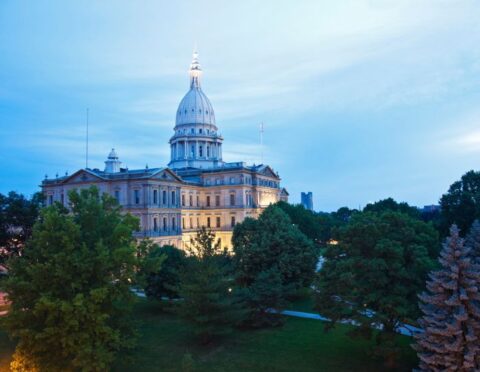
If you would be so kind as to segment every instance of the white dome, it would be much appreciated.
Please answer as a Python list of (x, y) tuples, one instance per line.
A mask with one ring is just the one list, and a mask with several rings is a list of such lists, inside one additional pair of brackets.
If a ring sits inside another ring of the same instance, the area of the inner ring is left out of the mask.
[(189, 124), (206, 124), (215, 125), (215, 117), (212, 105), (206, 95), (202, 92), (201, 88), (193, 85), (181, 101), (178, 108), (176, 118), (176, 125)]

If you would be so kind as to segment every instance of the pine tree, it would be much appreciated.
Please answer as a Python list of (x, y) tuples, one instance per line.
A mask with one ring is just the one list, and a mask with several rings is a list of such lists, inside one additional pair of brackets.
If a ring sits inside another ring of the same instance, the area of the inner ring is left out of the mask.
[(480, 264), (480, 222), (479, 220), (475, 220), (472, 225), (468, 235), (467, 234), (466, 240), (466, 244), (470, 249), (470, 253), (469, 253), (472, 259), (478, 264)]
[(413, 347), (417, 350), (420, 360), (420, 371), (478, 371), (480, 367), (478, 363), (478, 357), (480, 353), (480, 342), (478, 338), (480, 327), (480, 295), (479, 291), (480, 277), (480, 267), (473, 263), (469, 255), (469, 249), (460, 237), (458, 228), (454, 224), (450, 230), (450, 236), (443, 245), (439, 260), (441, 269), (430, 274), (430, 280), (426, 282), (428, 292), (420, 295), (420, 307), (424, 315), (419, 321), (424, 332), (416, 336), (416, 343)]
[(186, 267), (180, 276), (179, 294), (183, 300), (179, 301), (178, 314), (192, 324), (201, 343), (205, 344), (210, 342), (216, 337), (231, 332), (234, 325), (240, 321), (242, 311), (238, 305), (232, 288), (233, 282), (228, 278), (226, 268), (223, 264), (223, 259), (219, 241), (215, 241), (215, 234), (203, 227), (198, 232), (192, 244), (186, 248), (189, 255)]

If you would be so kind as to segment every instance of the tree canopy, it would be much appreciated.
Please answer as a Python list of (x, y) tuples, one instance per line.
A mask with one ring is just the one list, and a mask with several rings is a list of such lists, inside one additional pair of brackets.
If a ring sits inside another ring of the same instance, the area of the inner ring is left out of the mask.
[(35, 369), (53, 371), (78, 370), (107, 370), (120, 349), (132, 347), (134, 337), (130, 317), (130, 306), (133, 299), (129, 284), (133, 276), (136, 262), (135, 245), (132, 232), (138, 228), (138, 220), (128, 214), (121, 214), (115, 200), (107, 195), (100, 196), (97, 188), (93, 187), (79, 192), (73, 191), (69, 193), (71, 212), (59, 204), (43, 209), (39, 221), (35, 224), (31, 239), (27, 242), (23, 255), (12, 259), (6, 287), (12, 305), (6, 321), (7, 330), (18, 342), (12, 364), (14, 370), (30, 370)]
[(38, 193), (34, 194), (30, 200), (22, 195), (12, 191), (7, 195), (0, 194), (0, 263), (5, 264), (8, 259), (13, 256), (19, 255), (24, 246), (26, 241), (31, 235), (34, 223), (36, 223), (43, 200), (42, 194)]
[(472, 170), (463, 175), (460, 180), (453, 183), (446, 194), (442, 195), (440, 200), (441, 212), (441, 227), (443, 235), (447, 235), (449, 229), (452, 224), (456, 224), (460, 231), (461, 236), (465, 236), (469, 229), (475, 219), (480, 219), (480, 173)]
[(392, 334), (401, 321), (406, 318), (415, 318), (418, 314), (417, 295), (423, 287), (427, 272), (434, 266), (434, 259), (437, 255), (437, 233), (432, 226), (403, 213), (387, 211), (383, 213), (364, 212), (353, 214), (348, 224), (338, 230), (338, 245), (329, 245), (324, 254), (325, 262), (318, 275), (316, 283), (317, 291), (317, 308), (320, 314), (330, 318), (335, 322), (342, 319), (352, 319), (362, 324), (358, 331), (365, 331), (366, 336), (370, 336), (372, 322), (382, 325), (386, 334)]

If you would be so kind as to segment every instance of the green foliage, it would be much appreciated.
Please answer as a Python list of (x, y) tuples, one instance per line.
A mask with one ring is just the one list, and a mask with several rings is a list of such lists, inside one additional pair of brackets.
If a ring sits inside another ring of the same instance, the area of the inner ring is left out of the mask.
[(43, 200), (43, 195), (39, 193), (34, 194), (30, 200), (15, 192), (10, 192), (7, 196), (0, 194), (0, 263), (5, 264), (8, 259), (13, 256), (18, 256), (23, 248), (27, 239), (31, 236), (33, 226), (37, 219)]
[(180, 280), (180, 272), (185, 268), (187, 259), (184, 251), (171, 246), (165, 245), (167, 246), (157, 247), (151, 250), (148, 256), (150, 260), (164, 259), (160, 270), (150, 270), (146, 276), (146, 281), (145, 292), (148, 297), (159, 299), (163, 297), (173, 298), (174, 299), (179, 298), (178, 288)]
[[(246, 302), (249, 307), (250, 316), (249, 321), (251, 325), (257, 326), (263, 323), (268, 324), (273, 317), (265, 310), (269, 308), (281, 310), (287, 297), (297, 290), (310, 285), (313, 278), (318, 257), (314, 245), (291, 221), (288, 215), (279, 206), (273, 205), (267, 208), (257, 220), (248, 218), (235, 226), (232, 240), (234, 249), (234, 261), (237, 282), (245, 291), (247, 298)], [(263, 284), (261, 280), (266, 280), (269, 284)]]
[(441, 212), (441, 227), (442, 235), (447, 236), (451, 224), (456, 224), (460, 230), (461, 237), (466, 234), (474, 220), (480, 218), (480, 172), (476, 172), (472, 170), (463, 175), (460, 180), (453, 183), (446, 194), (442, 195), (440, 200)]
[(149, 239), (143, 239), (138, 245), (136, 250), (137, 262), (135, 284), (139, 285), (144, 288), (147, 286), (148, 281), (151, 276), (157, 275), (162, 272), (164, 263), (167, 258), (167, 256), (160, 251), (161, 248), (155, 243)]
[(369, 212), (382, 213), (388, 211), (403, 213), (415, 218), (419, 219), (421, 215), (420, 214), (419, 210), (415, 207), (410, 206), (408, 203), (402, 202), (398, 203), (392, 198), (388, 198), (376, 202), (367, 204), (363, 210), (365, 212)]
[(118, 351), (132, 346), (134, 333), (130, 316), (130, 310), (133, 297), (129, 287), (136, 261), (132, 232), (138, 228), (138, 220), (130, 215), (122, 215), (114, 199), (106, 195), (100, 196), (98, 190), (93, 188), (69, 192), (72, 209), (70, 214), (58, 204), (42, 210), (40, 220), (35, 224), (32, 236), (25, 248), (23, 255), (12, 259), (6, 289), (12, 302), (11, 309), (6, 321), (7, 330), (18, 342), (12, 366), (20, 370), (28, 363), (41, 371), (96, 370), (108, 370)]
[(238, 303), (235, 293), (232, 289), (233, 284), (227, 276), (227, 271), (220, 258), (223, 253), (220, 246), (220, 241), (215, 241), (215, 234), (203, 227), (198, 232), (192, 244), (186, 248), (190, 256), (185, 268), (181, 274), (179, 292), (182, 300), (178, 302), (179, 315), (194, 326), (195, 332), (201, 343), (206, 344), (210, 342), (216, 337), (230, 333), (232, 329), (241, 319), (243, 312)]
[(370, 337), (372, 322), (382, 325), (385, 333), (392, 333), (402, 320), (416, 317), (418, 313), (416, 294), (421, 291), (428, 271), (434, 267), (438, 249), (437, 245), (438, 237), (432, 226), (403, 213), (387, 211), (383, 213), (362, 212), (354, 214), (348, 224), (339, 230), (339, 245), (329, 245), (324, 254), (326, 260), (318, 275), (316, 283), (317, 289), (317, 308), (320, 314), (332, 319), (334, 323), (342, 319), (353, 319), (362, 326), (355, 332)]
[(306, 209), (301, 204), (293, 205), (283, 201), (274, 204), (282, 209), (290, 218), (293, 223), (298, 226), (298, 227), (302, 233), (314, 242), (318, 244), (323, 244), (330, 240), (331, 236), (332, 220), (329, 214), (323, 213), (316, 213)]

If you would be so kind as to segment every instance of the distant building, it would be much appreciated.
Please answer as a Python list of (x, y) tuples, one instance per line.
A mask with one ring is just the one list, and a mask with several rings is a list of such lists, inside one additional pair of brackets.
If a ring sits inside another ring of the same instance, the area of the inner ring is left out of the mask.
[(247, 217), (258, 217), (265, 208), (279, 200), (288, 201), (288, 192), (280, 184), (280, 176), (268, 165), (248, 165), (242, 162), (225, 163), (222, 158), (223, 139), (218, 130), (212, 105), (200, 86), (201, 71), (196, 52), (189, 71), (190, 79), (189, 90), (182, 100), (176, 112), (176, 121), (173, 135), (170, 140), (171, 159), (167, 167), (132, 169), (124, 168), (116, 151), (112, 149), (106, 161), (104, 170), (87, 168), (81, 169), (69, 176), (46, 179), (42, 182), (42, 187), (48, 206), (57, 201), (68, 206), (68, 191), (96, 185), (102, 192), (112, 195), (126, 211), (138, 217), (140, 221), (140, 230), (136, 236), (150, 238), (161, 245), (169, 244), (180, 248), (189, 243), (202, 225), (213, 230), (220, 241), (222, 247), (231, 247), (232, 232), (235, 224), (243, 221)]
[(313, 196), (312, 192), (301, 192), (301, 203), (304, 207), (305, 209), (313, 211)]

